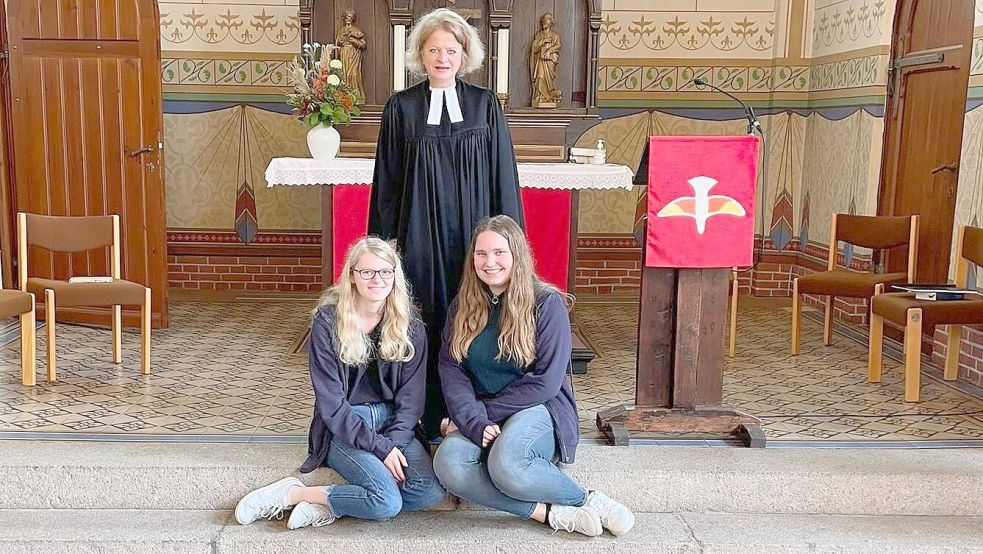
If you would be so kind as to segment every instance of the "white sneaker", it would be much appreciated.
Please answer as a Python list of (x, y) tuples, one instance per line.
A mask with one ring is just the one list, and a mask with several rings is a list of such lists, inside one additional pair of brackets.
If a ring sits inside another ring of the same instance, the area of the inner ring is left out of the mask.
[(291, 488), (305, 486), (300, 480), (294, 477), (287, 477), (276, 482), (253, 491), (245, 495), (238, 503), (235, 510), (235, 517), (238, 522), (243, 525), (249, 524), (260, 518), (271, 519), (282, 519), (283, 511), (290, 508), (288, 501), (288, 495)]
[(602, 493), (598, 491), (592, 491), (588, 493), (588, 498), (585, 505), (594, 509), (599, 516), (602, 526), (608, 529), (614, 536), (622, 536), (632, 529), (635, 522), (634, 514), (625, 506)]
[(309, 503), (302, 501), (295, 506), (292, 511), (287, 523), (288, 529), (292, 530), (310, 526), (319, 527), (328, 525), (334, 522), (336, 518), (331, 513), (327, 506)]
[(549, 511), (548, 524), (555, 530), (564, 530), (570, 532), (577, 532), (590, 537), (598, 536), (603, 533), (603, 528), (598, 515), (593, 509), (586, 506), (578, 507), (558, 505), (554, 504)]

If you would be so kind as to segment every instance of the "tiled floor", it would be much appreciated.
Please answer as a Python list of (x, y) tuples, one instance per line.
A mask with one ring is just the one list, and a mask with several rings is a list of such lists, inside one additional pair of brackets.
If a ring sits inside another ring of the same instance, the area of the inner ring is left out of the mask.
[[(273, 300), (248, 299), (231, 302), (177, 300), (171, 302), (172, 328), (153, 334), (153, 374), (139, 375), (138, 334), (125, 333), (123, 365), (110, 364), (110, 336), (107, 330), (60, 324), (58, 330), (59, 382), (44, 382), (43, 333), (39, 333), (38, 387), (20, 386), (18, 343), (0, 349), (0, 436), (36, 437), (35, 433), (96, 436), (111, 435), (121, 438), (180, 437), (207, 440), (304, 440), (313, 405), (305, 354), (292, 353), (305, 328), (311, 298), (283, 297)], [(795, 358), (788, 356), (788, 310), (776, 305), (746, 304), (739, 315), (738, 357), (726, 362), (724, 386), (725, 402), (762, 418), (769, 441), (902, 441), (983, 439), (983, 402), (930, 379), (923, 380), (921, 404), (903, 404), (897, 363), (887, 360), (883, 384), (866, 384), (866, 348), (839, 336), (832, 347), (821, 346), (819, 325), (805, 320), (802, 355)], [(581, 301), (574, 312), (598, 353), (587, 375), (575, 377), (584, 437), (596, 437), (592, 421), (597, 410), (632, 401), (634, 389), (635, 330), (637, 311), (633, 304), (594, 304)]]

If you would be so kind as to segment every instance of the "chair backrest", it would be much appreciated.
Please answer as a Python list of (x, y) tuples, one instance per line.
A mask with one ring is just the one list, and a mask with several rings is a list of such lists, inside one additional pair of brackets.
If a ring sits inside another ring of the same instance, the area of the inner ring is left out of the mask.
[(978, 266), (983, 265), (983, 229), (977, 227), (965, 226), (960, 227), (957, 242), (957, 250), (960, 254), (956, 261), (955, 274), (955, 283), (960, 287), (970, 287), (975, 288), (975, 283), (968, 283), (968, 264), (972, 263)]
[(30, 246), (37, 246), (55, 252), (77, 252), (114, 245), (114, 216), (52, 216), (24, 213), (26, 242)]
[(908, 283), (913, 281), (917, 258), (918, 215), (904, 216), (865, 216), (845, 214), (833, 214), (830, 237), (832, 237), (828, 270), (835, 269), (835, 264), (838, 240), (854, 245), (877, 250), (908, 245), (908, 261), (907, 265)]
[(119, 215), (89, 216), (51, 216), (19, 212), (17, 216), (18, 228), (18, 250), (19, 282), (21, 290), (26, 290), (28, 246), (36, 246), (54, 252), (74, 253), (104, 247), (111, 247), (111, 271), (114, 278), (120, 278)]

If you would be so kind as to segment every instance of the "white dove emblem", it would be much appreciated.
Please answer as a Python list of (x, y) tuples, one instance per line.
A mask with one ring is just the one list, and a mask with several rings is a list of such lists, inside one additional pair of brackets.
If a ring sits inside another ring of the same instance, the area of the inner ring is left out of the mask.
[(694, 196), (679, 197), (671, 201), (657, 213), (657, 217), (688, 216), (695, 220), (697, 231), (700, 235), (704, 233), (707, 221), (710, 217), (718, 215), (729, 215), (741, 217), (745, 216), (746, 212), (742, 205), (731, 197), (723, 195), (708, 195), (710, 189), (719, 182), (711, 177), (703, 176), (698, 176), (687, 180), (694, 190)]

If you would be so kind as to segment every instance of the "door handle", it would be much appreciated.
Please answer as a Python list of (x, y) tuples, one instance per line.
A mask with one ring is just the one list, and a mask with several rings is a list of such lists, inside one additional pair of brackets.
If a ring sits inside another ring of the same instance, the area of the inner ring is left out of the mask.
[(147, 153), (151, 153), (154, 149), (152, 145), (147, 145), (140, 149), (128, 152), (129, 157), (135, 157)]
[(959, 168), (959, 161), (955, 161), (944, 165), (939, 166), (931, 170), (931, 174), (937, 174), (947, 170), (955, 173)]

